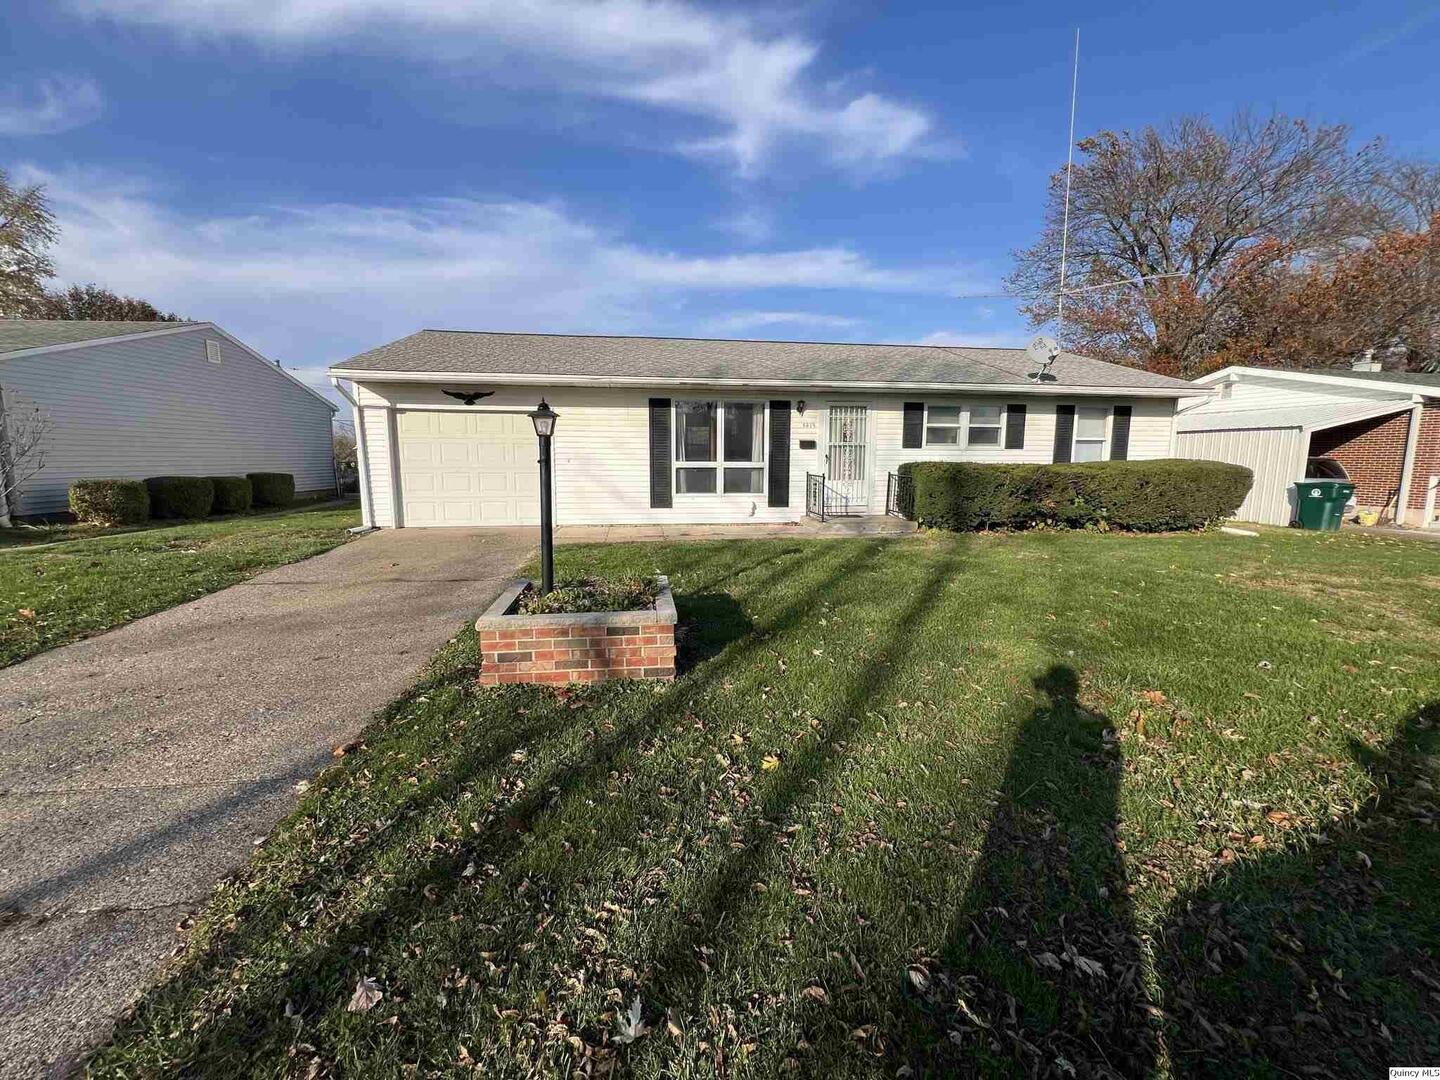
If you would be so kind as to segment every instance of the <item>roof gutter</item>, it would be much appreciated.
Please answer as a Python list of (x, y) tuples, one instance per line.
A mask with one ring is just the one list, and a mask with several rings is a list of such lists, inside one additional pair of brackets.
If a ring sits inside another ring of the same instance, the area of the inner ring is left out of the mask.
[(1343, 370), (1337, 370), (1334, 375), (1275, 368), (1263, 368), (1240, 366), (1230, 366), (1192, 380), (1196, 385), (1215, 386), (1226, 381), (1237, 381), (1242, 374), (1267, 378), (1359, 390), (1373, 390), (1401, 394), (1408, 398), (1418, 394), (1431, 397), (1440, 397), (1440, 386), (1432, 387), (1405, 382), (1393, 382), (1382, 379), (1359, 379), (1347, 376)]
[(332, 379), (341, 378), (359, 382), (476, 382), (523, 386), (571, 386), (605, 388), (653, 387), (657, 386), (763, 388), (840, 392), (857, 391), (901, 392), (918, 391), (949, 393), (1019, 393), (1061, 396), (1143, 397), (1168, 399), (1212, 395), (1211, 388), (1186, 384), (1173, 387), (1082, 386), (1026, 382), (1007, 383), (907, 382), (860, 382), (759, 379), (683, 378), (560, 375), (474, 372), (396, 371), (349, 369), (339, 366), (329, 370)]
[(335, 376), (331, 376), (330, 381), (335, 390), (351, 405), (355, 424), (357, 468), (357, 478), (361, 499), (362, 525), (366, 528), (375, 528), (370, 492), (367, 445), (361, 405), (357, 401)]

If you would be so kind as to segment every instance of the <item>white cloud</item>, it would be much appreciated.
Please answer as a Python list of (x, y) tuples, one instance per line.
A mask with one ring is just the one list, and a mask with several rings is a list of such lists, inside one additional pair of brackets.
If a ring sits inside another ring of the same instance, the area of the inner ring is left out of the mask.
[(775, 235), (775, 216), (770, 210), (757, 206), (750, 206), (713, 222), (714, 227), (737, 238), (743, 242), (752, 245), (759, 245), (769, 242)]
[[(645, 248), (576, 219), (562, 205), (514, 200), (430, 199), (399, 206), (338, 204), (277, 206), (229, 217), (195, 217), (170, 209), (175, 200), (140, 183), (98, 172), (50, 172), (22, 165), (16, 179), (44, 183), (62, 232), (54, 253), (60, 276), (66, 282), (94, 281), (193, 318), (213, 320), (284, 364), (316, 369), (422, 327), (601, 332), (692, 332), (703, 319), (694, 306), (753, 290), (794, 289), (946, 295), (963, 275), (957, 267), (884, 267), (843, 246), (711, 256)], [(762, 318), (840, 318), (764, 309)]]
[(931, 118), (921, 110), (870, 92), (856, 93), (815, 75), (819, 46), (804, 36), (739, 12), (711, 11), (685, 0), (406, 0), (68, 0), (72, 8), (91, 15), (168, 28), (198, 38), (235, 37), (269, 47), (296, 50), (376, 49), (444, 65), (462, 61), (469, 76), (478, 69), (537, 82), (557, 90), (633, 103), (707, 122), (719, 130), (675, 142), (678, 151), (725, 160), (746, 176), (760, 172), (783, 143), (816, 148), (832, 163), (864, 174), (906, 158), (936, 154)]
[(706, 320), (702, 325), (706, 333), (728, 334), (779, 326), (808, 326), (840, 330), (851, 329), (863, 324), (863, 320), (853, 317), (805, 311), (774, 311), (761, 310), (736, 312)]
[(103, 97), (97, 84), (89, 78), (70, 75), (54, 75), (38, 79), (28, 86), (15, 81), (0, 90), (0, 136), (26, 136), (52, 134), (82, 126), (96, 119), (104, 109)]

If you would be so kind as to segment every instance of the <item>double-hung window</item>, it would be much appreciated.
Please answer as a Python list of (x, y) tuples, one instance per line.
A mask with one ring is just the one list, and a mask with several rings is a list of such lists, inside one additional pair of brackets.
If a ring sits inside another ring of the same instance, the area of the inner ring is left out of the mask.
[(1002, 445), (1001, 433), (1004, 421), (1004, 405), (970, 404), (965, 406), (931, 405), (926, 407), (925, 444), (931, 446), (945, 446), (998, 447)]
[(675, 406), (675, 491), (681, 494), (757, 494), (763, 492), (765, 479), (765, 429), (766, 407), (763, 402), (676, 401)]
[(1081, 405), (1076, 407), (1072, 458), (1073, 462), (1089, 462), (1106, 460), (1107, 431), (1110, 408), (1105, 406)]
[(925, 440), (927, 445), (962, 445), (963, 413), (961, 406), (932, 406), (926, 408), (926, 431)]
[(995, 404), (972, 404), (968, 408), (967, 445), (981, 447), (999, 447), (1001, 443), (1001, 432), (1004, 419), (1004, 406)]

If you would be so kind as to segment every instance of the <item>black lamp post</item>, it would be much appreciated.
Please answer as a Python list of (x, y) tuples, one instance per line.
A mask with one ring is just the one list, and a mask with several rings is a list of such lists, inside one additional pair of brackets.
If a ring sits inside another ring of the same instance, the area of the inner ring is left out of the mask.
[(537, 408), (528, 414), (532, 420), (539, 442), (539, 457), (541, 492), (541, 594), (548, 594), (553, 588), (553, 523), (551, 477), (551, 442), (558, 416), (542, 398)]

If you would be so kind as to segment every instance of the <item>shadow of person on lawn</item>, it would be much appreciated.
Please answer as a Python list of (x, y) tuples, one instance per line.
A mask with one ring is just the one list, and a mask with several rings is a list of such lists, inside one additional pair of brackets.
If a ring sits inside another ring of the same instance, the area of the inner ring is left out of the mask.
[(1305, 842), (1260, 858), (1238, 860), (1202, 888), (1174, 901), (1156, 944), (1159, 975), (1166, 992), (1167, 1038), (1172, 1074), (1183, 1076), (1325, 1075), (1380, 1075), (1386, 1066), (1440, 1061), (1440, 923), (1433, 917), (1440, 880), (1440, 814), (1436, 794), (1440, 776), (1440, 703), (1432, 702), (1410, 714), (1381, 752), (1352, 740), (1351, 754), (1371, 772), (1378, 795), (1357, 813), (1318, 831)]
[(901, 1025), (900, 1055), (918, 1074), (1143, 1075), (1155, 1056), (1139, 949), (1116, 824), (1122, 761), (1106, 716), (1083, 705), (1081, 681), (1072, 667), (1054, 664), (1033, 683), (1043, 700), (1020, 725), (980, 853), (948, 938), (933, 958), (910, 967), (904, 989), (910, 1004), (910, 1023)]

